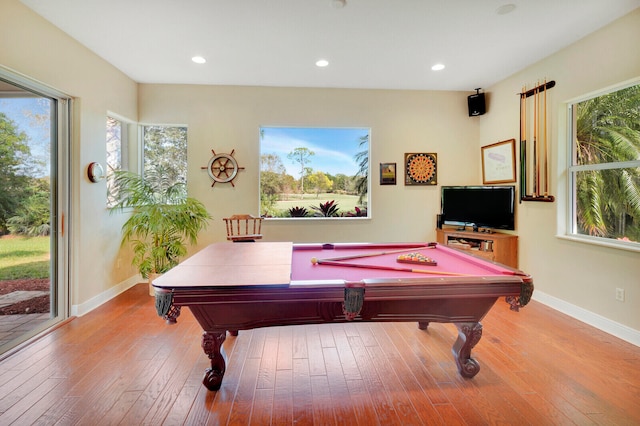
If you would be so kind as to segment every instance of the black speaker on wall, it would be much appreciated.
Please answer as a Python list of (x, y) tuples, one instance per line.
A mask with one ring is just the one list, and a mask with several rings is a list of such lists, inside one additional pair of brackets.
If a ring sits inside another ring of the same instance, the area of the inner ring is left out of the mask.
[(468, 96), (468, 109), (470, 117), (475, 116), (483, 115), (486, 111), (485, 100), (485, 93), (479, 93), (480, 89), (478, 87), (475, 94)]

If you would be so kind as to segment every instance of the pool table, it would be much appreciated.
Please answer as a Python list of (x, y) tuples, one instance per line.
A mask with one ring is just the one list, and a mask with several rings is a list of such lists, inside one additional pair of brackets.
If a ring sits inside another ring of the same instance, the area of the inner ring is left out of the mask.
[(480, 340), (482, 333), (481, 321), (499, 297), (504, 297), (514, 311), (529, 302), (533, 289), (532, 278), (523, 272), (485, 260), (437, 243), (377, 243), (297, 244), (281, 242), (231, 243), (227, 242), (209, 245), (154, 281), (157, 312), (169, 323), (175, 323), (183, 306), (188, 306), (203, 329), (202, 346), (211, 363), (202, 382), (210, 390), (220, 389), (226, 367), (226, 357), (223, 346), (227, 332), (235, 336), (238, 331), (260, 327), (354, 321), (416, 321), (422, 330), (431, 322), (454, 323), (459, 331), (452, 350), (459, 373), (466, 378), (474, 377), (480, 369), (478, 362), (471, 357), (471, 350)]

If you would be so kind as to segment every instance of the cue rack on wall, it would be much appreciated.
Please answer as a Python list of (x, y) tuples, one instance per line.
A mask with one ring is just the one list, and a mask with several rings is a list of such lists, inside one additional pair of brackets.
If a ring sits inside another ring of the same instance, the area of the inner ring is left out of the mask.
[(555, 86), (555, 81), (546, 81), (538, 86), (528, 90), (524, 86), (520, 95), (520, 201), (535, 201), (552, 202), (556, 199), (549, 193), (549, 153), (547, 115), (547, 91)]

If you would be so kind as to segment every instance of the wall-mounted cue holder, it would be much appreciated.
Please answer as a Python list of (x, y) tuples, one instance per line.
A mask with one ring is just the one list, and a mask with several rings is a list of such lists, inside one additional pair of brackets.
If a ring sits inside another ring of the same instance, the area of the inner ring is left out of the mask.
[(552, 202), (556, 199), (549, 193), (549, 166), (550, 154), (548, 141), (547, 102), (547, 91), (555, 86), (555, 81), (546, 81), (527, 91), (525, 86), (519, 94), (520, 100), (520, 201), (535, 201)]

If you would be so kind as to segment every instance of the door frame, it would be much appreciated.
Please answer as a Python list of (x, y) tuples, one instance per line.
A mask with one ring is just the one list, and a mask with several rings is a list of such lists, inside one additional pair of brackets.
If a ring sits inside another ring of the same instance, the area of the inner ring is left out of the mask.
[(51, 207), (50, 211), (51, 221), (50, 239), (51, 243), (50, 249), (51, 253), (50, 267), (51, 273), (51, 318), (23, 335), (13, 348), (9, 349), (0, 355), (0, 359), (8, 356), (18, 350), (27, 342), (37, 336), (45, 333), (53, 327), (66, 320), (70, 317), (70, 288), (71, 218), (72, 194), (71, 190), (72, 126), (73, 98), (58, 90), (0, 65), (0, 80), (34, 94), (54, 101), (51, 111), (50, 175), (51, 187)]

